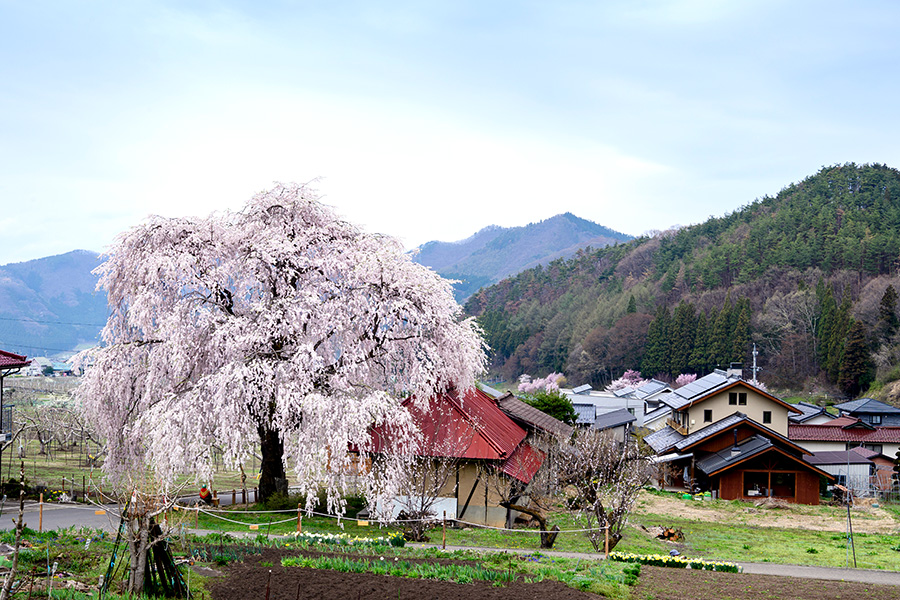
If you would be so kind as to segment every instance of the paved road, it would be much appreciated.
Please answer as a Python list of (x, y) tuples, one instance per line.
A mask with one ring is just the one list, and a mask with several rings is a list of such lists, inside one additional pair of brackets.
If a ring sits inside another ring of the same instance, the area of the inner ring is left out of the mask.
[[(51, 530), (60, 528), (77, 527), (97, 528), (112, 532), (117, 530), (119, 524), (118, 505), (114, 504), (103, 506), (44, 503), (43, 508), (43, 516), (41, 520), (40, 507), (37, 502), (26, 502), (24, 520), (29, 528), (37, 530), (42, 522), (42, 530)], [(5, 501), (0, 503), (0, 530), (9, 530), (14, 528), (14, 523), (18, 513), (18, 502)]]

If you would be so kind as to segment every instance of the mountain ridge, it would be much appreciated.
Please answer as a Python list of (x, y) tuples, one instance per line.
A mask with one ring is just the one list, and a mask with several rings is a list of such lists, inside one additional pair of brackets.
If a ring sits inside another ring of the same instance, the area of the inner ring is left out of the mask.
[(0, 266), (0, 348), (30, 356), (50, 356), (68, 352), (83, 344), (97, 343), (99, 331), (107, 319), (107, 305), (105, 293), (95, 291), (97, 277), (91, 273), (101, 262), (99, 253), (85, 250), (75, 250), (67, 253)]
[(545, 264), (562, 257), (568, 257), (588, 247), (603, 247), (628, 241), (633, 237), (566, 212), (528, 225), (506, 228), (495, 225), (484, 227), (470, 237), (454, 242), (430, 241), (417, 248), (413, 257), (416, 262), (430, 267), (443, 276), (462, 281), (455, 286), (458, 301), (463, 301), (483, 286), (498, 282), (505, 277), (540, 264)]

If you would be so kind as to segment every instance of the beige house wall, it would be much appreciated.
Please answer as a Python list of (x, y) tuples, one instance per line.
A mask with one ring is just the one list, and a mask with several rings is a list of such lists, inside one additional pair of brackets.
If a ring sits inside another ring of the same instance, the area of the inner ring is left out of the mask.
[[(505, 526), (507, 515), (507, 509), (498, 505), (501, 498), (483, 479), (478, 477), (479, 465), (475, 461), (458, 465), (458, 487), (456, 487), (457, 478), (452, 476), (442, 490), (440, 495), (446, 497), (457, 496), (457, 513), (454, 518), (470, 523), (498, 527)], [(468, 498), (468, 506), (465, 505)]]
[[(703, 401), (688, 409), (688, 425), (690, 434), (733, 414), (738, 411), (745, 414), (752, 420), (786, 437), (788, 426), (788, 409), (764, 396), (744, 387), (737, 386)], [(729, 404), (729, 392), (747, 394), (747, 405), (735, 405)], [(704, 422), (704, 410), (712, 410), (712, 422)], [(771, 411), (771, 423), (763, 423), (763, 411)]]
[[(797, 445), (813, 453), (835, 451), (842, 451), (847, 450), (848, 443), (845, 441), (811, 441), (791, 440)], [(896, 456), (897, 452), (900, 451), (900, 444), (893, 443), (870, 442), (873, 443), (880, 443), (882, 446), (882, 454), (888, 457)]]

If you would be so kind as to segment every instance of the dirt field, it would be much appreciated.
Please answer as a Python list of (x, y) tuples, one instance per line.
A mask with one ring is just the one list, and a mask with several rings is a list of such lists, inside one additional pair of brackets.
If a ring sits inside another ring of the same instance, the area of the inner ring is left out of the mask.
[[(765, 527), (788, 528), (842, 532), (846, 527), (846, 515), (843, 511), (822, 506), (790, 505), (786, 508), (759, 508), (753, 507), (737, 508), (731, 503), (720, 501), (688, 501), (644, 492), (638, 500), (637, 512), (665, 515), (677, 515), (683, 518), (703, 521), (730, 522), (735, 524)], [(900, 532), (900, 524), (886, 510), (859, 503), (852, 509), (853, 529), (859, 533), (878, 533), (887, 534)]]
[[(268, 598), (272, 600), (379, 600), (383, 599), (398, 600), (521, 600), (527, 598), (540, 598), (544, 600), (591, 600), (598, 596), (577, 591), (561, 583), (546, 581), (539, 583), (517, 583), (495, 588), (489, 583), (458, 584), (438, 581), (412, 579), (360, 573), (352, 573), (281, 566), (280, 560), (285, 551), (269, 550), (258, 556), (247, 557), (244, 562), (232, 564), (222, 568), (224, 575), (211, 583), (210, 588), (214, 600), (244, 600), (248, 598)], [(271, 590), (266, 594), (267, 582)]]
[(893, 586), (876, 585), (853, 582), (831, 581), (739, 573), (726, 573), (643, 566), (638, 584), (633, 590), (632, 597), (641, 600), (757, 600), (761, 599), (786, 600), (894, 600), (900, 597), (900, 588)]
[[(274, 600), (314, 599), (319, 600), (373, 600), (377, 599), (426, 600), (518, 600), (536, 598), (543, 600), (589, 600), (598, 596), (578, 591), (557, 582), (515, 583), (496, 588), (488, 583), (463, 584), (281, 566), (281, 557), (291, 552), (271, 549), (260, 555), (247, 557), (244, 562), (218, 568), (223, 575), (211, 579), (210, 588), (214, 600), (243, 600), (247, 598), (267, 598)], [(900, 598), (900, 587), (762, 575), (709, 572), (643, 566), (638, 584), (632, 591), (632, 598), (643, 600), (757, 600), (761, 599), (786, 600), (890, 600)]]

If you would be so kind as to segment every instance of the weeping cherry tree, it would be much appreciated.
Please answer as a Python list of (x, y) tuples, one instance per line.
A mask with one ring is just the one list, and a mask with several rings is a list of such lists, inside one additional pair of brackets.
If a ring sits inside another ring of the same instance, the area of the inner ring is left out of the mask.
[(307, 186), (290, 184), (258, 194), (239, 212), (215, 213), (205, 218), (153, 218), (118, 237), (101, 267), (99, 287), (107, 291), (111, 313), (102, 335), (104, 344), (92, 357), (79, 393), (84, 409), (108, 443), (105, 473), (111, 483), (126, 486), (131, 476), (150, 467), (158, 481), (171, 482), (178, 473), (209, 481), (213, 471), (212, 445), (223, 449), (226, 464), (235, 469), (257, 449), (261, 449), (260, 497), (287, 491), (287, 468), (310, 499), (321, 485), (327, 489), (331, 508), (340, 508), (341, 491), (358, 472), (348, 447), (366, 453), (369, 427), (387, 423), (411, 437), (415, 434), (402, 400), (408, 396), (424, 399), (449, 386), (468, 390), (485, 366), (484, 343), (473, 319), (463, 319), (449, 283), (429, 269), (413, 262), (395, 239), (366, 233), (341, 219)]

